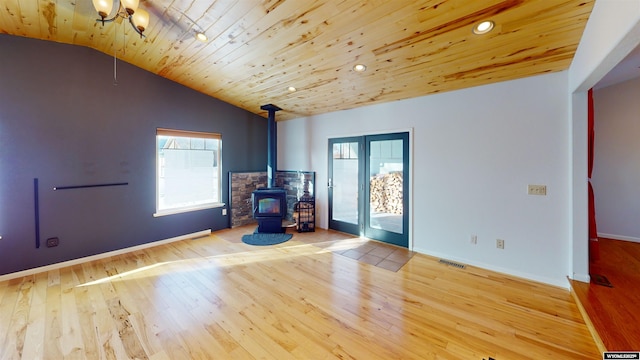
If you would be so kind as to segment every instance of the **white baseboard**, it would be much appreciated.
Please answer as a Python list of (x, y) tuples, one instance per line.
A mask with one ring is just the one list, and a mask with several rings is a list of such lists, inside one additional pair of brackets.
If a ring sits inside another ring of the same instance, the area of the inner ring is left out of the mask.
[(149, 248), (177, 241), (211, 235), (211, 229), (200, 231), (175, 237), (148, 243), (126, 248), (76, 259), (25, 270), (7, 274), (0, 276), (0, 282), (31, 275), (38, 273), (75, 265), (91, 261), (98, 260), (109, 257)]
[(602, 233), (598, 233), (598, 237), (606, 238), (610, 239), (627, 241), (640, 243), (640, 238), (633, 237), (620, 235)]
[(566, 278), (566, 276), (562, 278), (556, 279), (518, 271), (513, 269), (509, 269), (482, 262), (472, 261), (466, 259), (448, 255), (449, 254), (442, 254), (435, 252), (428, 252), (423, 249), (418, 248), (414, 248), (413, 251), (437, 258), (442, 258), (473, 266), (500, 273), (533, 281), (567, 289), (569, 289), (570, 285)]
[(586, 283), (590, 283), (590, 276), (589, 274), (585, 274), (573, 273), (573, 275), (572, 279), (578, 281), (584, 282)]

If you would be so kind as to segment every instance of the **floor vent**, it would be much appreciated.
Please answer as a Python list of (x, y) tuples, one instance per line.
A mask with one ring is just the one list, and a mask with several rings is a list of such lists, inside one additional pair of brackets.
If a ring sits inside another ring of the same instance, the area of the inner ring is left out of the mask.
[(591, 282), (597, 285), (599, 285), (613, 288), (613, 287), (612, 283), (608, 280), (606, 276), (598, 274), (590, 274), (591, 278)]
[(451, 261), (443, 259), (440, 259), (439, 262), (443, 264), (455, 267), (462, 269), (464, 269), (466, 266), (463, 264), (458, 263)]

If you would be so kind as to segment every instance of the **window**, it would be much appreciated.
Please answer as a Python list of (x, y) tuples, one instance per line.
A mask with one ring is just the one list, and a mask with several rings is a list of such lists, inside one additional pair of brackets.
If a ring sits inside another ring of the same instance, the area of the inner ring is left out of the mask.
[(156, 209), (156, 216), (214, 207), (223, 205), (221, 201), (221, 134), (162, 129), (158, 128), (156, 136), (157, 174)]

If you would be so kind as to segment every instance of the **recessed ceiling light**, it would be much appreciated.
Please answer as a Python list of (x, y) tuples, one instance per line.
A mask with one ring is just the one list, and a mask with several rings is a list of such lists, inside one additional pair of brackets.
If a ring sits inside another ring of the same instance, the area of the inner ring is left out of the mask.
[(489, 32), (493, 29), (495, 25), (493, 21), (483, 21), (476, 25), (473, 29), (473, 33), (478, 35), (485, 34)]
[(288, 89), (289, 92), (294, 92), (298, 90), (294, 87), (292, 86), (289, 86)]
[(364, 72), (366, 70), (366, 66), (362, 64), (357, 64), (353, 66), (353, 70), (357, 72)]
[(206, 42), (208, 40), (207, 36), (203, 33), (202, 32), (198, 32), (197, 34), (196, 32), (196, 39), (197, 39), (202, 42)]

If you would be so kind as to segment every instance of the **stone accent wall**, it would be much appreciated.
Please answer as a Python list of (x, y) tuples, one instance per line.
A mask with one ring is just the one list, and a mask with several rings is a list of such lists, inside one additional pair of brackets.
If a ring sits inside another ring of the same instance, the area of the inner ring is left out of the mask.
[(230, 192), (230, 212), (231, 228), (258, 222), (253, 217), (251, 198), (252, 192), (259, 188), (263, 188), (267, 186), (267, 174), (265, 170), (264, 172), (231, 172), (229, 176)]
[[(230, 194), (230, 227), (235, 227), (254, 223), (258, 223), (253, 217), (251, 195), (254, 190), (267, 187), (267, 174), (265, 170), (264, 172), (232, 172), (229, 174)], [(291, 221), (293, 220), (293, 210), (295, 203), (301, 199), (314, 200), (315, 172), (293, 171), (276, 171), (275, 186), (286, 190), (287, 198), (287, 214), (284, 219)]]

